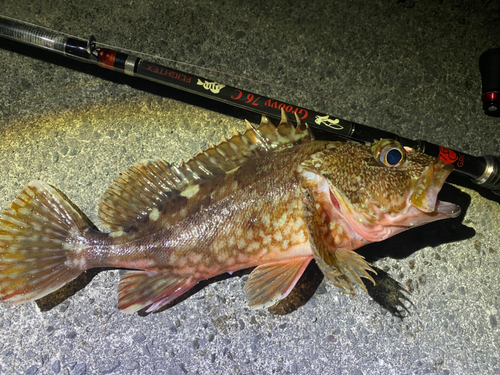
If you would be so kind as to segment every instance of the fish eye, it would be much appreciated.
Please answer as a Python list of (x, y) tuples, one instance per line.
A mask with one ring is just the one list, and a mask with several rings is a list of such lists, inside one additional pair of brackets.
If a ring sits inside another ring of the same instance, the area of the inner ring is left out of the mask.
[(381, 140), (375, 144), (372, 149), (374, 156), (379, 162), (388, 167), (400, 167), (405, 163), (406, 159), (406, 151), (402, 145), (398, 142), (393, 140)]

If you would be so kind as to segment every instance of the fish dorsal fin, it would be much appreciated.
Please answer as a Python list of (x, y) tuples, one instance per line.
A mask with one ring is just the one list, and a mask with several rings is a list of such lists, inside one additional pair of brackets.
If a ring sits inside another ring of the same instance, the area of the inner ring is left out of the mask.
[(122, 230), (145, 218), (153, 209), (161, 207), (171, 199), (188, 191), (186, 189), (225, 174), (244, 164), (248, 160), (272, 151), (314, 140), (312, 133), (307, 125), (302, 123), (296, 114), (297, 126), (293, 125), (283, 110), (280, 124), (276, 128), (268, 118), (263, 117), (259, 126), (255, 127), (248, 122), (245, 132), (241, 134), (235, 130), (233, 136), (228, 140), (223, 137), (221, 142), (218, 146), (211, 145), (207, 150), (201, 151), (194, 157), (178, 166), (173, 165), (161, 159), (136, 163), (118, 177), (106, 191), (99, 205), (99, 217), (104, 227), (114, 231)]

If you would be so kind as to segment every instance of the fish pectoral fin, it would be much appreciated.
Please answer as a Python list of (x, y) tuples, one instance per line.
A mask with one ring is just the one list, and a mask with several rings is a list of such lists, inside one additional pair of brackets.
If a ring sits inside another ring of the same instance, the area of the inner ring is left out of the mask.
[(318, 266), (331, 282), (345, 293), (356, 295), (352, 284), (358, 284), (365, 292), (367, 291), (361, 277), (368, 279), (374, 284), (376, 283), (368, 271), (377, 274), (364, 258), (353, 250), (348, 248), (336, 247), (323, 234), (328, 231), (328, 223), (323, 223), (311, 217), (306, 218), (310, 236), (312, 250)]
[[(368, 272), (376, 273), (364, 258), (353, 250), (339, 245), (346, 242), (346, 230), (342, 225), (343, 217), (337, 207), (338, 203), (332, 195), (327, 184), (326, 188), (321, 186), (325, 179), (316, 172), (304, 169), (299, 176), (304, 191), (302, 196), (304, 217), (307, 224), (312, 250), (318, 266), (334, 285), (338, 287), (345, 293), (356, 295), (352, 284), (359, 284), (366, 292), (366, 288), (360, 277), (368, 279), (375, 284), (374, 280)], [(342, 226), (342, 231), (337, 228)]]
[(280, 262), (261, 265), (254, 269), (250, 275), (245, 287), (248, 303), (251, 308), (266, 308), (275, 304), (286, 297), (297, 283), (309, 263), (313, 257), (299, 257), (287, 262)]
[(133, 313), (147, 306), (151, 305), (145, 312), (152, 312), (162, 307), (175, 299), (196, 285), (198, 281), (191, 276), (182, 276), (172, 275), (166, 272), (128, 271), (121, 278), (118, 290), (118, 308), (126, 313)]

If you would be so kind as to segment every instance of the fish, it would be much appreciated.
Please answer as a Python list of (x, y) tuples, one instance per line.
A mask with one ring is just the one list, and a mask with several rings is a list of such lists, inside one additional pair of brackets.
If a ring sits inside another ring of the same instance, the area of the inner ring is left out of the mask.
[(278, 127), (264, 116), (258, 126), (246, 122), (246, 130), (207, 148), (179, 166), (160, 159), (135, 163), (115, 179), (100, 201), (98, 215), (104, 231), (99, 230), (58, 190), (50, 184), (35, 180), (29, 184), (0, 215), (0, 302), (9, 305), (17, 305), (36, 300), (60, 288), (87, 270), (102, 267), (125, 269), (118, 286), (118, 308), (127, 313), (156, 311), (188, 291), (199, 282), (221, 274), (254, 267), (246, 282), (245, 292), (250, 308), (264, 308), (274, 305), (289, 294), (313, 258), (326, 277), (344, 293), (355, 295), (357, 288), (367, 291), (362, 277), (375, 284), (373, 267), (355, 250), (369, 243), (382, 241), (408, 229), (439, 220), (458, 217), (461, 209), (457, 205), (439, 200), (437, 196), (453, 167), (435, 158), (404, 147), (396, 140), (382, 139), (369, 144), (350, 142), (316, 140), (310, 128), (297, 117), (295, 126), (283, 110)]

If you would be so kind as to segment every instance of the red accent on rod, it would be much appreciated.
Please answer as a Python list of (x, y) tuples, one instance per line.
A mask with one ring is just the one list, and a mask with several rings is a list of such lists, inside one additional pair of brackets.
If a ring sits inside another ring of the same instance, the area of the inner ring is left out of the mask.
[(115, 59), (117, 52), (113, 50), (107, 49), (100, 49), (99, 51), (99, 55), (98, 64), (99, 66), (107, 69), (114, 70), (114, 65)]
[(482, 100), (484, 103), (491, 102), (495, 101), (500, 100), (500, 93), (496, 92), (487, 92), (482, 95)]
[(451, 164), (458, 160), (458, 156), (456, 152), (450, 149), (440, 146), (439, 147), (439, 154), (438, 158), (442, 160), (443, 162), (447, 164)]
[(452, 164), (457, 168), (463, 168), (465, 164), (466, 159), (466, 155), (462, 153), (457, 152), (442, 146), (439, 146), (439, 154), (438, 158), (447, 164)]

